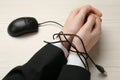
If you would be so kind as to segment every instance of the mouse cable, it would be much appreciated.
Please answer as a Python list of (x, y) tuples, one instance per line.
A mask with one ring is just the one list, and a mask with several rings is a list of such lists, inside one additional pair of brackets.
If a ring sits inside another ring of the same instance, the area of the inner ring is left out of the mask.
[[(83, 57), (85, 60), (86, 63), (88, 58), (89, 58), (89, 59), (94, 65), (98, 70), (98, 72), (99, 70), (102, 74), (107, 75), (106, 72), (102, 66), (96, 64), (89, 55), (85, 47), (83, 40), (81, 39), (82, 38), (75, 34), (65, 34), (61, 31), (60, 33), (57, 33), (53, 35), (53, 40), (55, 35), (56, 36), (59, 37), (60, 41), (53, 42), (49, 42), (45, 41), (43, 42), (50, 43), (55, 43), (62, 42), (63, 43), (64, 42), (68, 42), (71, 46), (72, 47), (76, 50), (75, 51), (71, 50), (74, 52), (76, 52), (78, 56), (87, 70), (89, 70), (89, 67), (87, 62), (86, 65), (85, 64), (81, 57), (80, 56), (80, 55), (83, 56)], [(81, 41), (84, 51), (85, 52), (79, 52), (81, 51), (77, 50), (76, 46), (71, 42), (68, 40), (67, 39), (66, 36), (72, 36), (76, 37)], [(67, 41), (63, 40), (65, 41), (62, 41), (60, 37), (62, 35), (66, 40)], [(85, 53), (86, 57), (84, 55)], [(83, 53), (84, 53), (84, 54), (83, 55)]]
[(55, 21), (44, 21), (46, 22), (39, 23), (38, 26), (42, 25), (43, 24), (50, 23), (54, 23), (62, 27), (65, 27), (59, 23)]
[[(66, 39), (67, 42), (69, 43), (76, 51), (70, 50), (77, 53), (78, 54), (78, 56), (83, 63), (85, 67), (89, 70), (88, 63), (86, 63), (87, 65), (85, 65), (84, 61), (82, 60), (82, 58), (79, 56), (82, 55), (86, 62), (87, 62), (86, 59), (89, 58), (90, 61), (94, 64), (94, 65), (98, 69), (98, 71), (100, 71), (101, 73), (106, 75), (106, 72), (102, 66), (96, 64), (89, 55), (86, 49), (83, 40), (81, 39), (82, 38), (75, 34), (64, 34), (62, 31), (59, 33), (58, 34), (55, 34), (53, 35), (53, 40), (55, 35), (57, 35), (57, 37), (59, 37), (60, 38), (60, 35), (63, 35), (64, 38)], [(76, 46), (68, 40), (67, 40), (66, 35), (68, 36), (69, 35), (69, 36), (74, 36), (77, 37), (81, 41), (83, 48), (85, 52), (80, 52), (79, 50), (77, 50)], [(65, 27), (59, 23), (54, 21), (46, 21), (38, 24), (39, 26), (43, 24), (46, 24), (46, 23), (54, 23), (62, 27)], [(43, 41), (49, 43), (65, 42), (65, 41), (63, 41), (60, 39), (60, 41), (57, 41), (57, 42), (47, 42), (47, 41)], [(82, 55), (82, 53), (84, 53), (87, 57), (85, 58), (85, 56)], [(81, 53), (81, 54), (78, 54), (78, 53)]]

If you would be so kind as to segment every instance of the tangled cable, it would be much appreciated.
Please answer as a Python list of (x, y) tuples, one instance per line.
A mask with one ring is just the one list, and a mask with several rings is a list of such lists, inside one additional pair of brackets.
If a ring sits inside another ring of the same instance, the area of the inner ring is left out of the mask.
[[(62, 32), (56, 33), (53, 35), (53, 39), (58, 38), (59, 38), (59, 41), (51, 42), (43, 41), (47, 43), (52, 43), (52, 44), (56, 43), (60, 43), (59, 42), (63, 44), (63, 42), (67, 42), (74, 50), (68, 50), (76, 53), (77, 53), (77, 54), (82, 62), (85, 68), (85, 69), (89, 70), (89, 67), (87, 59), (89, 59), (97, 69), (99, 71), (103, 74), (106, 75), (106, 72), (103, 67), (95, 63), (89, 55), (86, 49), (83, 41), (82, 38), (75, 34), (66, 34), (61, 31)], [(69, 36), (76, 37), (81, 41), (83, 49), (84, 49), (84, 52), (80, 52), (73, 43), (68, 40), (66, 36)], [(62, 41), (61, 36), (63, 36), (65, 40), (63, 40)], [(83, 56), (84, 60), (82, 58)], [(85, 63), (84, 61), (85, 59)], [(81, 58), (81, 56), (82, 56), (82, 57)]]
[[(70, 51), (77, 53), (78, 56), (82, 62), (86, 70), (87, 69), (89, 72), (89, 67), (87, 59), (89, 59), (97, 69), (97, 70), (106, 76), (107, 74), (103, 67), (95, 63), (88, 53), (86, 49), (83, 41), (81, 37), (75, 34), (66, 34), (61, 31), (62, 32), (56, 33), (53, 35), (53, 39), (58, 38), (59, 38), (59, 41), (51, 42), (45, 41), (43, 42), (48, 43), (52, 44), (50, 43), (54, 44), (55, 43), (59, 43), (59, 42), (63, 44), (63, 42), (67, 42), (74, 50), (69, 50), (70, 48), (67, 50)], [(80, 52), (73, 43), (68, 40), (66, 36), (71, 36), (76, 37), (81, 41), (83, 49), (84, 49), (84, 52)], [(62, 27), (64, 26), (59, 23), (54, 21), (44, 21), (46, 22), (39, 23), (39, 25), (47, 23), (54, 23)], [(61, 36), (63, 36), (65, 40), (63, 40), (62, 41)], [(84, 59), (84, 60), (80, 57), (82, 56)], [(85, 59), (85, 63), (84, 61)]]

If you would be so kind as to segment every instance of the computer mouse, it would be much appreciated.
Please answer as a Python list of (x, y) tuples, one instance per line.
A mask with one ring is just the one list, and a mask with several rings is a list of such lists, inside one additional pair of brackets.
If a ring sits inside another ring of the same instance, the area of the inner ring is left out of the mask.
[(36, 32), (38, 31), (38, 23), (36, 19), (32, 17), (23, 17), (16, 19), (9, 24), (8, 28), (8, 32), (11, 36), (15, 37), (23, 35), (27, 33)]

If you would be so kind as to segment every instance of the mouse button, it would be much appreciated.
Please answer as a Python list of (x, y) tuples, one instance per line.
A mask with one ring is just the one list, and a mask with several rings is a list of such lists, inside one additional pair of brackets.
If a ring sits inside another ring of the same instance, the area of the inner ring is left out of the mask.
[(28, 23), (31, 23), (28, 25), (30, 25), (35, 28), (38, 28), (38, 23), (36, 19), (34, 18), (30, 18), (29, 20), (28, 18)]
[(18, 32), (18, 31), (22, 30), (25, 25), (25, 23), (23, 19), (17, 19), (12, 22), (10, 24), (8, 28), (8, 31), (12, 33)]
[(26, 26), (25, 19), (21, 19), (14, 21), (12, 25), (17, 28), (20, 29), (24, 28)]
[(27, 18), (26, 19), (26, 23), (28, 28), (32, 30), (38, 30), (38, 23), (36, 19), (31, 17)]

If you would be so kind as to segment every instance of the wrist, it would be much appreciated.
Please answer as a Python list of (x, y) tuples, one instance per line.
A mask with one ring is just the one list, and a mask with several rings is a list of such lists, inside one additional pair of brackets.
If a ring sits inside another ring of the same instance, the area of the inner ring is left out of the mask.
[(84, 49), (82, 44), (80, 40), (76, 38), (73, 39), (73, 44), (74, 44), (78, 51), (83, 52), (84, 52)]
[[(73, 41), (73, 36), (65, 36), (65, 37), (62, 35), (60, 37), (62, 41), (66, 41), (66, 42), (62, 42), (63, 46), (69, 51), (70, 48), (71, 46), (71, 44), (70, 44)], [(65, 37), (67, 38), (65, 39)], [(66, 39), (68, 39), (66, 40)], [(67, 41), (67, 40), (69, 40)], [(68, 41), (70, 41), (68, 42)], [(70, 43), (69, 42), (70, 42)]]

